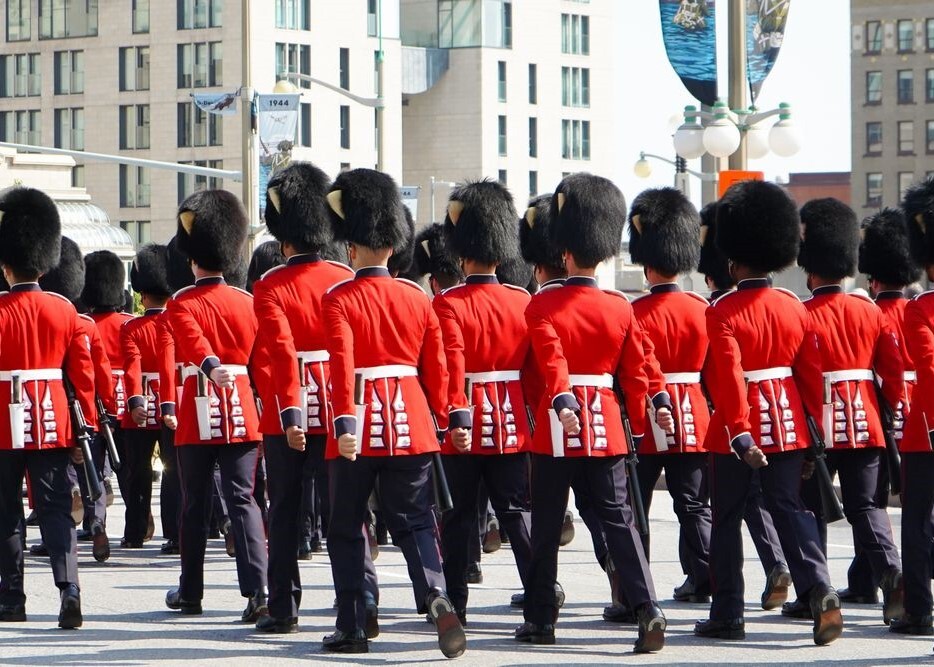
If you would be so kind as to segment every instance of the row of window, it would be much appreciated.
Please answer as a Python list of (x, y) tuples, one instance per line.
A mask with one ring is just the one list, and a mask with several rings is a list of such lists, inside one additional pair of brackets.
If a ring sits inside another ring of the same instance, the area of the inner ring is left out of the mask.
[[(902, 19), (896, 21), (895, 47), (898, 53), (910, 53), (915, 51), (916, 45), (915, 19)], [(865, 22), (865, 55), (877, 55), (881, 53), (885, 44), (885, 34), (883, 22), (876, 20)], [(920, 40), (923, 44), (926, 51), (934, 51), (934, 18), (929, 18), (918, 22), (923, 28), (923, 34), (919, 35)]]
[[(896, 96), (898, 104), (911, 104), (915, 102), (915, 94), (914, 71), (910, 69), (897, 70), (897, 79)], [(865, 104), (881, 104), (883, 100), (883, 73), (879, 71), (867, 71), (866, 75)], [(925, 102), (934, 102), (934, 68), (928, 68), (925, 72), (925, 87), (924, 98)]]
[[(914, 121), (907, 121), (898, 121), (896, 125), (897, 133), (897, 153), (902, 154), (915, 154)], [(883, 149), (883, 123), (879, 121), (866, 122), (866, 156), (881, 156)], [(925, 124), (925, 151), (929, 154), (934, 154), (934, 120), (928, 120)]]
[[(884, 180), (882, 172), (870, 172), (866, 174), (866, 186), (867, 194), (865, 207), (883, 207), (884, 199)], [(898, 194), (897, 199), (900, 201), (904, 196), (906, 190), (917, 180), (913, 172), (897, 172)], [(934, 175), (934, 171), (927, 171), (924, 178), (930, 178)]]
[(589, 55), (590, 51), (590, 16), (583, 15), (561, 13), (561, 50), (563, 54)]
[[(590, 160), (590, 121), (563, 119), (562, 124), (562, 159)], [(497, 123), (498, 154), (505, 157), (508, 153), (507, 130), (507, 117), (503, 115), (498, 115)], [(528, 122), (529, 147), (528, 152), (529, 157), (538, 157), (538, 129), (537, 118), (529, 117)]]
[[(529, 196), (532, 197), (538, 195), (538, 171), (534, 170), (530, 170), (528, 173), (528, 182)], [(502, 185), (507, 186), (508, 184), (508, 175), (507, 170), (503, 169), (498, 170), (498, 175), (497, 179)]]
[[(562, 90), (561, 95), (562, 105), (568, 107), (590, 107), (590, 69), (579, 67), (562, 67)], [(508, 89), (507, 80), (507, 62), (498, 60), (497, 75), (497, 93), (499, 102), (506, 102)], [(537, 65), (531, 63), (528, 67), (529, 86), (528, 91), (528, 104), (537, 104)]]

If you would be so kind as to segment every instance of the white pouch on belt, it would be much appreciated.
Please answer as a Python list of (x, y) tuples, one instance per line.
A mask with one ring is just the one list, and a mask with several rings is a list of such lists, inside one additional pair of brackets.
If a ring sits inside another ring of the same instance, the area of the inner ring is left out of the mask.
[(11, 444), (13, 449), (23, 449), (25, 445), (25, 405), (22, 399), (22, 379), (15, 373), (11, 378), (11, 401), (9, 405), (10, 422), (11, 430)]
[(198, 426), (199, 436), (202, 441), (206, 441), (211, 439), (211, 426), (210, 422), (211, 402), (211, 395), (197, 396), (194, 399)]
[(357, 440), (356, 451), (359, 455), (361, 451), (364, 434), (364, 426), (367, 410), (367, 405), (356, 405), (355, 407), (356, 425), (354, 434)]
[(834, 444), (834, 421), (834, 403), (824, 403), (822, 406), (822, 425), (824, 436), (825, 448), (828, 449), (832, 448)]

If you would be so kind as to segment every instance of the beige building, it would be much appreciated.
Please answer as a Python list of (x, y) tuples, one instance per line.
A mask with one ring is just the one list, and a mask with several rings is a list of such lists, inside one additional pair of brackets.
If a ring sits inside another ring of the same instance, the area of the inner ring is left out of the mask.
[(930, 0), (851, 0), (852, 44), (851, 68), (852, 124), (852, 205), (858, 213), (867, 215), (882, 206), (897, 206), (906, 187), (925, 176), (934, 175), (934, 7)]
[[(175, 162), (185, 162), (237, 171), (241, 170), (243, 106), (238, 100), (238, 114), (226, 117), (203, 114), (192, 105), (191, 92), (232, 92), (241, 86), (241, 1), (233, 0), (0, 0), (5, 28), (0, 56), (0, 140)], [(253, 86), (259, 93), (271, 93), (276, 82), (291, 73), (307, 74), (364, 98), (376, 97), (376, 54), (381, 44), (384, 52), (385, 140), (385, 169), (398, 179), (402, 176), (399, 0), (253, 0), (251, 73)], [(74, 169), (74, 184), (86, 187), (94, 201), (139, 242), (167, 240), (174, 232), (174, 213), (179, 202), (197, 188), (208, 186), (208, 179), (163, 170), (89, 162)], [(331, 174), (348, 167), (377, 165), (375, 111), (323, 87), (294, 79), (303, 93), (294, 157), (312, 160)], [(209, 184), (241, 193), (239, 182), (213, 182)]]

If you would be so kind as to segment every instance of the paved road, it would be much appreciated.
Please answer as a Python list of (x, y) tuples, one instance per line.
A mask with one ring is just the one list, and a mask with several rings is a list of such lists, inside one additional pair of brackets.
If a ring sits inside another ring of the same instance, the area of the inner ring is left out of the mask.
[[(333, 593), (326, 553), (302, 565), (305, 594), (298, 635), (259, 635), (238, 620), (245, 602), (238, 595), (234, 560), (224, 554), (222, 541), (210, 541), (206, 565), (205, 614), (200, 617), (183, 617), (164, 608), (164, 592), (178, 582), (177, 558), (159, 555), (159, 536), (143, 550), (123, 551), (115, 547), (111, 559), (103, 566), (92, 561), (89, 545), (81, 544), (80, 562), (85, 626), (77, 632), (56, 629), (58, 602), (46, 562), (29, 556), (27, 563), (28, 623), (0, 624), (0, 665), (79, 665), (214, 664), (296, 665), (307, 662), (406, 664), (442, 661), (431, 627), (414, 614), (414, 601), (401, 553), (393, 547), (383, 547), (377, 563), (381, 586), (381, 637), (372, 643), (369, 655), (336, 656), (320, 652), (320, 638), (333, 628)], [(519, 588), (509, 547), (483, 559), (484, 584), (471, 588), (467, 654), (458, 662), (474, 665), (617, 663), (636, 664), (787, 664), (844, 662), (863, 665), (932, 663), (932, 638), (894, 637), (882, 624), (879, 606), (845, 609), (845, 636), (827, 648), (812, 645), (809, 621), (792, 621), (749, 604), (746, 609), (747, 639), (742, 642), (709, 642), (692, 637), (693, 621), (706, 616), (706, 607), (671, 602), (671, 590), (682, 578), (677, 559), (677, 526), (666, 493), (660, 492), (652, 509), (653, 543), (653, 575), (669, 621), (668, 646), (654, 656), (633, 656), (634, 627), (605, 624), (599, 616), (608, 596), (606, 579), (594, 560), (586, 527), (577, 521), (577, 538), (560, 553), (560, 576), (569, 597), (558, 624), (558, 643), (550, 648), (519, 645), (510, 637), (522, 614), (508, 607), (509, 596)], [(849, 528), (838, 523), (830, 529), (831, 572), (836, 586), (846, 586), (845, 571), (852, 553)], [(745, 566), (750, 602), (757, 601), (765, 577), (747, 540), (745, 553), (754, 557)], [(123, 507), (118, 503), (111, 508), (110, 536), (121, 536)], [(896, 533), (900, 516), (898, 509), (891, 511)], [(37, 540), (38, 530), (30, 529), (29, 542)]]

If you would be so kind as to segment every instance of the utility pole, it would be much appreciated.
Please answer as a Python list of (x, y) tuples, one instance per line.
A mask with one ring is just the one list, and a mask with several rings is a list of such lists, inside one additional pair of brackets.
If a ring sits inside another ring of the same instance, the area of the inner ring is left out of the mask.
[[(746, 0), (729, 0), (728, 37), (728, 87), (728, 99), (730, 110), (743, 110), (747, 108), (746, 70), (747, 66), (746, 35)], [(747, 170), (747, 150), (745, 133), (741, 131), (741, 139), (739, 148), (729, 157), (729, 168), (733, 170)]]
[(378, 46), (377, 69), (377, 85), (376, 96), (379, 103), (375, 110), (375, 121), (377, 136), (377, 170), (381, 172), (385, 171), (385, 143), (386, 139), (385, 122), (385, 102), (383, 98), (384, 84), (384, 66), (385, 54), (383, 49), (382, 30), (382, 0), (378, 0), (377, 9), (377, 24)]
[(254, 93), (251, 74), (252, 11), (251, 0), (242, 0), (241, 14), (242, 30), (242, 78), (241, 97), (243, 118), (242, 123), (242, 200), (247, 213), (251, 229), (259, 226), (256, 174), (256, 147), (254, 139), (252, 104)]

